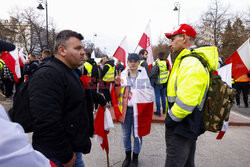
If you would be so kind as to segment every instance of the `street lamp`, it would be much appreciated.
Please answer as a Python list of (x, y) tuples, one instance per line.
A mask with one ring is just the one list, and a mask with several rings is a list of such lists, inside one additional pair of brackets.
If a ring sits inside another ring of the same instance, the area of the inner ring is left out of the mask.
[(97, 34), (95, 32), (93, 35), (93, 39), (94, 49), (95, 47), (95, 39), (97, 36)]
[(175, 2), (174, 5), (175, 6), (173, 10), (174, 11), (178, 11), (178, 26), (180, 22), (180, 3), (179, 2)]
[[(47, 4), (47, 0), (45, 0), (45, 4), (46, 16), (46, 42), (47, 50), (49, 45), (48, 36), (48, 13)], [(42, 10), (44, 10), (44, 6), (43, 8), (42, 3), (44, 3), (43, 0), (38, 0), (39, 6), (38, 5), (37, 9)]]

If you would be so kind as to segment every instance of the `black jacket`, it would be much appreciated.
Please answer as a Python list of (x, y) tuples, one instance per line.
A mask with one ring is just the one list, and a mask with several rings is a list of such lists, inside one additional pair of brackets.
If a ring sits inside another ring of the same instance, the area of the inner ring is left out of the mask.
[(121, 71), (121, 73), (124, 69), (124, 66), (120, 63), (116, 65), (118, 72)]
[(89, 136), (92, 135), (93, 127), (93, 118), (88, 110), (87, 99), (78, 75), (56, 58), (53, 58), (43, 66), (35, 73), (30, 81), (28, 90), (29, 92), (30, 106), (30, 110), (35, 119), (34, 123), (33, 144), (34, 149), (39, 151), (49, 158), (53, 158), (58, 160), (63, 163), (70, 161), (73, 155), (73, 152), (89, 153), (91, 148), (91, 142)]
[(33, 61), (28, 64), (25, 64), (23, 70), (24, 75), (28, 75), (29, 80), (30, 79), (34, 73), (38, 68), (39, 66), (39, 62), (37, 61)]
[[(166, 128), (171, 129), (173, 130), (174, 134), (179, 135), (192, 140), (197, 140), (198, 136), (205, 132), (204, 130), (204, 126), (201, 114), (201, 110), (200, 112), (197, 107), (196, 107), (191, 114), (184, 118), (181, 122), (177, 122), (173, 120), (172, 119), (169, 115), (168, 113), (167, 116), (165, 119), (165, 124)], [(168, 103), (170, 109), (172, 107), (174, 103)]]
[(40, 64), (40, 66), (46, 63), (50, 60), (53, 59), (51, 58), (55, 56), (51, 56), (49, 57), (44, 58)]
[(141, 66), (144, 67), (148, 75), (149, 75), (148, 63), (147, 63), (146, 59), (145, 59), (141, 57), (140, 58), (141, 63), (142, 61)]

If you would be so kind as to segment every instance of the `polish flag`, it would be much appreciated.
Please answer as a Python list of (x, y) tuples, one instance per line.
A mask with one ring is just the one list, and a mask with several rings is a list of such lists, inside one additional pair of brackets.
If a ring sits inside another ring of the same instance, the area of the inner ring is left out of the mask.
[(95, 51), (93, 49), (93, 52), (91, 54), (91, 58), (94, 59), (95, 59)]
[(17, 84), (18, 83), (18, 79), (21, 78), (21, 72), (19, 62), (18, 52), (17, 47), (14, 51), (10, 52), (2, 52), (2, 54), (1, 58), (10, 70), (14, 75), (14, 80)]
[(169, 63), (169, 71), (171, 71), (173, 64), (171, 59), (171, 55), (170, 53), (166, 61), (167, 62)]
[[(155, 100), (154, 90), (150, 83), (150, 81), (146, 72), (145, 68), (141, 67), (138, 68), (139, 73), (135, 83), (133, 84), (136, 85), (136, 89), (132, 88), (130, 94), (131, 94), (131, 98), (127, 100), (132, 100), (133, 105), (133, 109), (134, 133), (135, 137), (140, 137), (145, 136), (150, 133), (153, 113), (154, 100)], [(121, 74), (121, 86), (124, 87), (130, 87), (132, 86), (128, 76), (128, 68), (126, 68)], [(113, 109), (116, 109), (119, 111), (119, 107)], [(122, 113), (122, 111), (119, 112)]]
[(218, 76), (219, 74), (222, 80), (223, 81), (227, 83), (227, 86), (228, 84), (231, 88), (232, 86), (232, 64), (227, 64), (229, 65), (226, 65), (222, 67), (217, 70), (218, 72)]
[(127, 64), (128, 51), (127, 50), (128, 46), (127, 48), (127, 39), (126, 39), (127, 37), (125, 36), (121, 43), (118, 47), (113, 56), (114, 57), (121, 61), (124, 65), (124, 68), (126, 68)]
[(96, 141), (101, 145), (102, 149), (105, 149), (106, 153), (109, 154), (109, 149), (108, 138), (107, 136), (111, 128), (114, 128), (113, 120), (112, 119), (109, 109), (104, 110), (104, 108), (100, 105), (99, 105), (97, 113), (95, 118), (94, 125), (94, 129), (95, 129), (94, 133), (96, 136)]
[(152, 44), (151, 36), (150, 21), (149, 21), (148, 25), (147, 25), (145, 30), (140, 40), (138, 45), (143, 49), (147, 50), (148, 52), (148, 56), (147, 61), (148, 65), (151, 65), (154, 61), (153, 57)]
[(224, 121), (223, 124), (223, 126), (221, 130), (217, 136), (216, 138), (217, 140), (221, 140), (223, 137), (228, 127), (229, 123), (228, 121)]
[(229, 64), (232, 63), (232, 76), (236, 79), (245, 74), (247, 74), (250, 69), (250, 38), (245, 42), (229, 57), (225, 60), (225, 63)]
[(20, 66), (23, 67), (24, 67), (24, 65), (26, 61), (26, 59), (24, 57), (23, 52), (23, 48), (19, 50), (21, 51), (18, 52), (19, 62)]
[(111, 90), (111, 97), (114, 110), (114, 115), (115, 113), (116, 120), (120, 120), (120, 119), (122, 115), (122, 110), (121, 112), (118, 106), (118, 97), (116, 97), (115, 89), (115, 85), (114, 85)]

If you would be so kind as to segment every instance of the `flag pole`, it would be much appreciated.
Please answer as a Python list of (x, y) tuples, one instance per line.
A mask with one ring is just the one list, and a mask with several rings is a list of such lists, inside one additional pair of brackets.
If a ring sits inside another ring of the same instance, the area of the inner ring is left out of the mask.
[(137, 47), (135, 49), (134, 53), (135, 53), (139, 45), (137, 45)]
[(109, 155), (106, 151), (107, 159), (107, 167), (109, 167)]

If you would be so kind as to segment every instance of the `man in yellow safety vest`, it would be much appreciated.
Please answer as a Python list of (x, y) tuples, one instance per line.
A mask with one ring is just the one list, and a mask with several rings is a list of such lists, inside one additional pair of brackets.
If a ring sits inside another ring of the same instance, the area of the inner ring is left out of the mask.
[(115, 67), (114, 60), (109, 60), (108, 56), (106, 55), (107, 56), (103, 56), (102, 60), (105, 62), (104, 65), (101, 75), (102, 81), (103, 81), (101, 85), (100, 84), (100, 88), (105, 97), (105, 99), (109, 102), (111, 102), (110, 85), (113, 83), (114, 83), (115, 77), (115, 69), (116, 71)]

